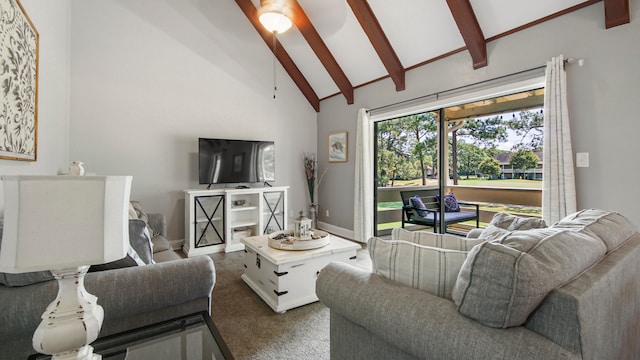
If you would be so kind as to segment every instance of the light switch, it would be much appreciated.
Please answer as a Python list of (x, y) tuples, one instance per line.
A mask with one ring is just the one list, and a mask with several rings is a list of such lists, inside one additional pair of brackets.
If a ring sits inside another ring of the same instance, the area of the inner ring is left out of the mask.
[(576, 167), (589, 167), (589, 153), (585, 152), (583, 153), (576, 153)]

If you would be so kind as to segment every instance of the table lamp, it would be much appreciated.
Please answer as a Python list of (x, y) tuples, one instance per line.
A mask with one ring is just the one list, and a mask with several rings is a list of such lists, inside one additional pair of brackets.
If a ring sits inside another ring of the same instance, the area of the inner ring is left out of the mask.
[(84, 277), (90, 265), (106, 263), (125, 257), (129, 247), (128, 224), (128, 207), (132, 176), (3, 176), (5, 206), (4, 211), (4, 225), (0, 250), (0, 272), (19, 273), (49, 270), (57, 280), (59, 287), (57, 297), (46, 309), (33, 337), (33, 347), (37, 352), (53, 355), (52, 359), (101, 359), (89, 344), (97, 339), (104, 316), (103, 308), (97, 304), (97, 297), (88, 293), (84, 286)]

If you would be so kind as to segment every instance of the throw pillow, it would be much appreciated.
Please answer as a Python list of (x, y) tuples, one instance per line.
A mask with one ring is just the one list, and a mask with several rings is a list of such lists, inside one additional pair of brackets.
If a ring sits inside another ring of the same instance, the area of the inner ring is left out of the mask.
[[(451, 193), (445, 195), (444, 200), (445, 208), (445, 212), (459, 212), (460, 208), (458, 202), (453, 193)], [(440, 201), (440, 196), (436, 194), (436, 199), (439, 203)]]
[(134, 207), (133, 206), (132, 202), (129, 202), (129, 206), (128, 215), (129, 219), (139, 219), (136, 211)]
[(373, 271), (377, 274), (395, 282), (418, 289), (443, 298), (452, 299), (452, 292), (459, 271), (467, 256), (467, 252), (430, 247), (404, 241), (389, 241), (373, 237), (368, 242), (368, 249), (373, 263)]
[(417, 195), (416, 195), (410, 198), (410, 204), (413, 208), (417, 209), (416, 211), (418, 215), (423, 217), (427, 215), (426, 207), (423, 202), (421, 198)]
[(545, 228), (520, 231), (507, 231), (502, 228), (498, 238), (489, 239), (471, 250), (459, 273), (452, 296), (459, 312), (488, 326), (502, 328), (522, 325), (550, 291), (567, 283), (598, 261), (605, 254), (606, 248), (603, 242), (586, 231), (572, 231), (564, 229)]
[(153, 245), (144, 220), (129, 219), (129, 240), (130, 244), (142, 261), (146, 264), (154, 264), (153, 255)]
[(490, 223), (490, 224), (502, 229), (511, 230), (527, 230), (537, 228), (543, 228), (548, 227), (546, 223), (543, 219), (534, 217), (522, 217), (514, 215), (504, 212), (499, 212), (494, 215)]
[(133, 207), (136, 213), (137, 217), (137, 219), (143, 220), (146, 224), (151, 238), (155, 237), (155, 236), (159, 234), (151, 227), (149, 226), (149, 222), (148, 215), (144, 212), (141, 204), (137, 201), (130, 201), (130, 203)]
[(485, 241), (481, 239), (466, 238), (454, 235), (446, 234), (438, 234), (431, 231), (410, 231), (399, 227), (392, 229), (392, 239), (412, 242), (420, 245), (452, 250), (465, 251), (469, 251), (474, 246)]

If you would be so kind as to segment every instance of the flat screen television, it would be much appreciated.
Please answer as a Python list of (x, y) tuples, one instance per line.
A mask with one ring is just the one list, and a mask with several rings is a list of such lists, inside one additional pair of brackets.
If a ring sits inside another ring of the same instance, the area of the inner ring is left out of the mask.
[(273, 141), (234, 140), (230, 139), (199, 138), (199, 183), (208, 185), (215, 184), (270, 182), (275, 182), (275, 146)]

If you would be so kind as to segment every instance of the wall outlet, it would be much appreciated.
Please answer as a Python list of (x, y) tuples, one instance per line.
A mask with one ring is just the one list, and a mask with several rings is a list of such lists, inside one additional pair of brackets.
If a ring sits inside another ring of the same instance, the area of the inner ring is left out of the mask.
[(327, 208), (325, 211), (326, 217), (329, 217), (329, 211)]

